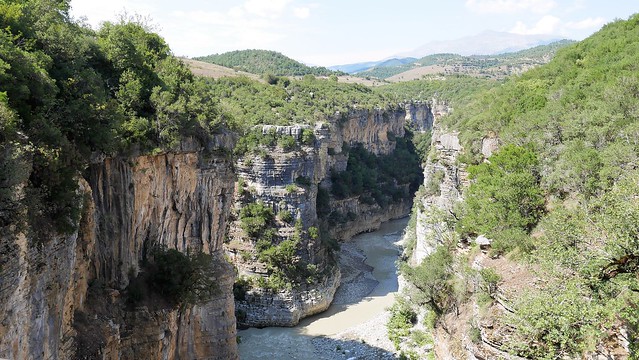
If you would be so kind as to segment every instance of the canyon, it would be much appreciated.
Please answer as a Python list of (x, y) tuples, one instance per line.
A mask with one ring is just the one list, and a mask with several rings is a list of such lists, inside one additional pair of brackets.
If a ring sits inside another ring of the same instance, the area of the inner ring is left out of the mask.
[[(239, 250), (251, 253), (255, 246), (243, 236), (235, 214), (243, 205), (239, 178), (250, 189), (251, 201), (261, 203), (277, 212), (284, 209), (292, 212), (306, 235), (310, 227), (321, 227), (316, 205), (318, 191), (331, 187), (330, 173), (347, 170), (348, 156), (342, 147), (360, 144), (370, 153), (381, 156), (393, 152), (396, 138), (404, 137), (406, 124), (419, 131), (429, 131), (434, 120), (431, 103), (410, 103), (373, 111), (354, 109), (313, 127), (314, 142), (293, 152), (275, 151), (266, 158), (244, 156), (234, 160), (229, 156), (237, 137), (231, 133), (218, 134), (204, 142), (184, 138), (178, 150), (168, 153), (111, 157), (95, 156), (84, 175), (78, 177), (81, 215), (75, 231), (39, 241), (31, 236), (30, 230), (13, 226), (0, 236), (0, 249), (3, 259), (0, 278), (0, 357), (40, 359), (66, 358), (103, 359), (175, 359), (179, 358), (238, 359), (236, 339), (236, 314), (242, 314), (241, 326), (295, 325), (302, 318), (327, 309), (339, 284), (340, 272), (326, 245), (318, 237), (304, 236), (299, 256), (316, 271), (314, 280), (308, 284), (277, 291), (255, 287), (246, 292), (243, 300), (234, 299), (233, 285), (237, 275), (266, 276), (269, 271), (253, 257), (243, 258)], [(204, 301), (176, 307), (152, 294), (141, 302), (131, 303), (132, 285), (146, 274), (145, 265), (157, 247), (186, 254), (203, 253), (209, 255), (214, 271), (209, 275), (216, 285), (215, 293)], [(345, 240), (356, 234), (378, 228), (382, 222), (407, 215), (411, 207), (410, 197), (385, 207), (364, 203), (359, 196), (340, 200), (331, 199), (330, 208), (355, 215), (327, 231), (337, 239)], [(274, 131), (299, 138), (302, 127), (278, 127)], [(296, 228), (290, 224), (278, 227), (278, 234), (290, 234)], [(300, 176), (310, 180), (308, 184), (289, 189)]]

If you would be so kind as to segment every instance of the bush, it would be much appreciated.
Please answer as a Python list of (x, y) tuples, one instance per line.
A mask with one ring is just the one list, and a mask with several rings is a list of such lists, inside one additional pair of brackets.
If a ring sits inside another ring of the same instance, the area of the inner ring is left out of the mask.
[(278, 216), (280, 220), (288, 224), (291, 224), (293, 220), (293, 217), (291, 212), (287, 210), (283, 210), (279, 212)]
[(174, 304), (192, 304), (210, 299), (218, 290), (214, 278), (213, 260), (210, 255), (200, 253), (190, 256), (174, 249), (156, 248), (151, 252), (151, 261), (146, 266), (148, 273), (148, 282), (151, 288)]
[(319, 230), (317, 227), (311, 226), (313, 227), (309, 227), (308, 230), (309, 237), (314, 240), (318, 238), (319, 236)]
[(311, 129), (303, 129), (302, 132), (301, 136), (301, 140), (302, 144), (307, 145), (309, 146), (314, 144), (315, 140), (315, 136), (313, 130)]
[(266, 230), (273, 225), (274, 219), (273, 211), (262, 203), (250, 203), (241, 208), (239, 216), (240, 218), (240, 226), (251, 238), (256, 238), (263, 234)]
[[(465, 235), (472, 235), (485, 234), (490, 238), (495, 239), (499, 238), (505, 250), (520, 245), (514, 240), (522, 240), (521, 234), (530, 232), (540, 219), (544, 212), (545, 199), (537, 174), (538, 161), (535, 153), (525, 148), (512, 145), (504, 147), (490, 157), (490, 162), (468, 167), (470, 178), (474, 180), (466, 193), (465, 199), (462, 207), (462, 214), (459, 224), (461, 232)], [(518, 236), (510, 239), (502, 234), (507, 230)]]
[(426, 190), (426, 195), (437, 196), (441, 195), (440, 186), (445, 177), (445, 173), (442, 169), (437, 169), (431, 176), (428, 180), (425, 188)]
[(294, 137), (289, 135), (282, 135), (277, 141), (277, 145), (283, 149), (283, 150), (288, 151), (295, 149), (297, 145)]
[(405, 301), (397, 300), (390, 309), (391, 316), (387, 324), (387, 328), (389, 339), (394, 343), (396, 350), (399, 350), (399, 346), (402, 337), (406, 337), (408, 336), (413, 325), (417, 320), (417, 316), (416, 314)]

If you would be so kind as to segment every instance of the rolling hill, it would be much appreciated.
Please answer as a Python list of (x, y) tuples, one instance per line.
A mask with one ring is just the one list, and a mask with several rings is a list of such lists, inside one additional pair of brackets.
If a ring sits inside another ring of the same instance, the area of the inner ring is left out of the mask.
[(269, 74), (281, 76), (300, 76), (307, 75), (326, 76), (340, 74), (323, 67), (311, 67), (303, 64), (278, 52), (266, 50), (254, 50), (243, 50), (233, 51), (221, 54), (216, 54), (194, 58), (196, 60), (214, 64), (254, 74), (260, 75)]
[(532, 48), (510, 53), (495, 55), (477, 55), (465, 56), (448, 53), (429, 55), (413, 62), (382, 67), (378, 66), (356, 74), (361, 77), (371, 77), (393, 81), (402, 81), (418, 79), (425, 75), (436, 74), (461, 74), (493, 78), (503, 78), (512, 74), (518, 74), (536, 66), (547, 63), (551, 60), (557, 50), (575, 42), (569, 40), (561, 40), (550, 44), (537, 46)]

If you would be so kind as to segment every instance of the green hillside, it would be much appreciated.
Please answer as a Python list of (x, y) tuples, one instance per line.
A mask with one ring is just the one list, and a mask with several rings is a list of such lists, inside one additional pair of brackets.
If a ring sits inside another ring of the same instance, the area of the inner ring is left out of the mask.
[(308, 74), (318, 76), (328, 76), (337, 73), (323, 67), (309, 67), (278, 52), (265, 50), (238, 50), (220, 54), (216, 54), (194, 58), (198, 60), (211, 63), (259, 75), (270, 74), (280, 76), (302, 76)]
[[(531, 269), (537, 280), (518, 289), (508, 303), (512, 312), (495, 319), (493, 325), (508, 329), (507, 341), (498, 344), (503, 351), (535, 359), (580, 358), (621, 328), (628, 329), (631, 353), (638, 350), (639, 262), (639, 113), (639, 14), (626, 21), (615, 21), (584, 41), (560, 49), (552, 61), (485, 91), (477, 92), (456, 107), (454, 113), (443, 120), (443, 125), (460, 133), (471, 183), (452, 220), (460, 239), (473, 239), (482, 233), (493, 240), (491, 255), (501, 255)], [(419, 287), (436, 282), (451, 292), (446, 294), (439, 293), (434, 311), (440, 315), (453, 310), (450, 306), (466, 296), (454, 290), (454, 277), (434, 279), (429, 274), (437, 272), (440, 253), (455, 253), (451, 248), (440, 247), (432, 263), (406, 273)], [(480, 154), (482, 139), (496, 135), (501, 141), (500, 149), (484, 163)], [(483, 281), (497, 283), (499, 278), (486, 272), (481, 274)], [(497, 301), (488, 297), (487, 303)]]
[(559, 49), (573, 43), (571, 40), (562, 40), (547, 45), (543, 45), (516, 52), (497, 55), (483, 55), (463, 56), (455, 54), (439, 54), (429, 55), (410, 63), (398, 64), (391, 66), (378, 66), (356, 74), (361, 77), (373, 77), (381, 79), (386, 79), (409, 70), (425, 67), (439, 67), (439, 72), (448, 74), (457, 75), (461, 74), (493, 78), (503, 78), (510, 75), (520, 73), (532, 67), (547, 63)]

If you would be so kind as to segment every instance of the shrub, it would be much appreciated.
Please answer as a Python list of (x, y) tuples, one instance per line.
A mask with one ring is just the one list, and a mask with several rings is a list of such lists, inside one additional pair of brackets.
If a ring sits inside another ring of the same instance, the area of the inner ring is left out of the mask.
[(283, 150), (288, 151), (292, 150), (297, 146), (296, 141), (294, 137), (289, 135), (282, 135), (277, 141), (277, 145), (283, 149)]
[(437, 196), (441, 195), (440, 186), (445, 176), (445, 172), (443, 170), (437, 169), (431, 176), (428, 180), (425, 188), (426, 190), (426, 195)]
[(262, 203), (251, 203), (241, 208), (239, 216), (241, 228), (251, 237), (255, 238), (263, 234), (266, 229), (273, 225), (274, 217), (273, 211)]
[(148, 282), (151, 288), (164, 297), (175, 304), (193, 304), (208, 299), (217, 292), (212, 259), (210, 255), (202, 253), (195, 254), (190, 256), (175, 249), (167, 249), (158, 247), (151, 251), (151, 261), (146, 264), (148, 275)]
[(309, 227), (308, 230), (309, 237), (314, 240), (318, 238), (319, 236), (319, 230), (317, 227), (311, 226), (313, 227)]
[(312, 129), (303, 129), (302, 132), (301, 136), (301, 140), (302, 144), (307, 145), (313, 145), (315, 141), (315, 137), (314, 133)]
[(289, 224), (292, 223), (293, 219), (292, 213), (290, 211), (286, 210), (283, 210), (278, 213), (278, 215), (279, 219), (284, 222)]
[(399, 350), (399, 346), (402, 337), (408, 336), (410, 332), (410, 329), (417, 320), (417, 316), (416, 314), (405, 301), (398, 300), (390, 309), (391, 316), (387, 324), (387, 329), (389, 338), (394, 344), (396, 349)]

